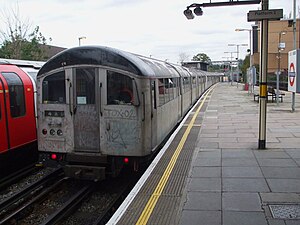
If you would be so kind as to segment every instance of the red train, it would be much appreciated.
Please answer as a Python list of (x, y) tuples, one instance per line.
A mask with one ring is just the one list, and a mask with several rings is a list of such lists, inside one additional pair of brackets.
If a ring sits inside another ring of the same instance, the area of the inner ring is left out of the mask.
[(4, 172), (22, 165), (27, 161), (34, 161), (37, 156), (36, 149), (37, 142), (36, 133), (36, 109), (35, 105), (36, 91), (36, 87), (35, 83), (38, 70), (43, 64), (43, 62), (18, 60), (4, 59), (0, 59), (0, 175), (4, 175)]

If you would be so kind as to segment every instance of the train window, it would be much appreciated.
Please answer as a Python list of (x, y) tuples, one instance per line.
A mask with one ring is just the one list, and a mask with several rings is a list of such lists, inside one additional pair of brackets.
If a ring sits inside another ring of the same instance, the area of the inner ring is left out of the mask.
[(13, 118), (19, 117), (25, 115), (26, 108), (25, 107), (25, 103), (24, 86), (22, 81), (20, 77), (15, 73), (10, 72), (9, 72), (2, 73), (3, 76), (6, 80), (8, 85), (9, 91), (10, 111)]
[(164, 79), (158, 79), (159, 96), (159, 106), (163, 105), (165, 102), (165, 88)]
[(152, 108), (155, 109), (157, 108), (156, 103), (156, 94), (155, 87), (156, 83), (155, 80), (151, 80), (150, 82), (151, 88), (151, 92), (152, 104)]
[(177, 88), (177, 83), (176, 78), (170, 78), (168, 79), (169, 85), (169, 96), (170, 100), (174, 100), (172, 99), (176, 98)]
[(192, 87), (195, 88), (196, 88), (197, 84), (197, 82), (195, 81), (197, 81), (196, 77), (192, 77)]
[(42, 102), (45, 104), (62, 104), (66, 103), (66, 97), (65, 78), (65, 74), (64, 70), (59, 72), (55, 73), (46, 77), (43, 81), (42, 94)]
[(165, 79), (160, 79), (158, 80), (159, 88), (159, 106), (160, 106), (172, 100), (178, 96), (179, 95), (179, 91), (178, 78), (163, 78)]
[(189, 77), (183, 77), (183, 91), (184, 93), (190, 90), (190, 81)]
[(95, 104), (95, 75), (96, 71), (95, 68), (77, 68), (76, 71), (76, 98), (77, 104)]
[(176, 90), (175, 97), (175, 98), (180, 95), (180, 91), (179, 78), (174, 78), (176, 86), (175, 92)]
[(126, 75), (111, 71), (107, 71), (107, 104), (109, 105), (124, 104), (133, 104), (133, 87), (132, 78)]

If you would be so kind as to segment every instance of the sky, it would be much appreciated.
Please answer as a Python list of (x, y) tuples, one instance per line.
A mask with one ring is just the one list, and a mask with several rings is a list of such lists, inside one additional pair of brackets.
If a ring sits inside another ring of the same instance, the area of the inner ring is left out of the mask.
[[(4, 31), (7, 16), (14, 9), (18, 9), (21, 20), (30, 22), (32, 30), (38, 25), (42, 34), (48, 39), (46, 44), (68, 48), (79, 46), (79, 37), (87, 37), (81, 40), (81, 45), (96, 45), (107, 46), (150, 57), (175, 63), (180, 62), (180, 55), (185, 55), (188, 61), (199, 53), (204, 53), (209, 56), (212, 61), (227, 60), (230, 54), (224, 52), (236, 52), (236, 46), (228, 46), (228, 44), (249, 44), (249, 32), (235, 32), (236, 28), (250, 29), (254, 22), (247, 22), (247, 12), (260, 9), (260, 4), (255, 4), (242, 6), (212, 7), (203, 8), (203, 16), (196, 17), (192, 20), (187, 20), (183, 13), (187, 6), (193, 3), (225, 2), (230, 0), (102, 0), (0, 0), (0, 31)], [(285, 16), (293, 15), (293, 0), (269, 0), (269, 9), (282, 9)], [(249, 47), (239, 46), (239, 58), (244, 59)], [(296, 0), (297, 16), (300, 0)]]

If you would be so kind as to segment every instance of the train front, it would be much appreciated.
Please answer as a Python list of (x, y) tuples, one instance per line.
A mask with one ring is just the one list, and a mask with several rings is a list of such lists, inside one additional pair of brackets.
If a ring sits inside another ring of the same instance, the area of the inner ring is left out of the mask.
[(108, 175), (116, 176), (131, 157), (142, 156), (147, 152), (146, 142), (141, 141), (141, 134), (146, 132), (143, 127), (141, 120), (142, 115), (138, 91), (140, 85), (137, 76), (139, 72), (136, 67), (117, 52), (106, 48), (79, 47), (64, 51), (48, 61), (39, 71), (37, 83), (38, 97), (38, 147), (40, 154), (40, 161), (48, 165), (54, 162), (62, 165), (67, 176), (83, 179), (102, 180)]

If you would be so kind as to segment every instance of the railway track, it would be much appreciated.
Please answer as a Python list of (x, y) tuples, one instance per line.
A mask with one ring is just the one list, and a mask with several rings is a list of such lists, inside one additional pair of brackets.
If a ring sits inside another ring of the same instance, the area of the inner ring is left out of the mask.
[(14, 183), (18, 182), (20, 180), (41, 169), (40, 167), (36, 167), (34, 163), (23, 168), (22, 169), (8, 175), (0, 179), (0, 191), (6, 188)]
[(46, 186), (55, 180), (62, 176), (62, 170), (59, 168), (54, 170), (52, 169), (46, 169), (42, 170), (30, 175), (30, 176), (26, 177), (20, 176), (23, 178), (12, 184), (8, 185), (3, 189), (1, 190), (0, 197), (0, 224), (3, 224), (8, 216), (12, 213), (17, 211), (25, 205)]
[(61, 225), (84, 225), (88, 224), (91, 225), (95, 225), (106, 224), (106, 223), (126, 197), (129, 192), (137, 181), (140, 176), (131, 176), (131, 178), (127, 177), (126, 176), (104, 181), (96, 185), (93, 190), (90, 194), (82, 203), (78, 208), (71, 213), (65, 218), (58, 223)]
[(13, 224), (40, 224), (44, 225), (55, 224), (71, 225), (92, 224), (105, 224), (124, 199), (136, 182), (139, 176), (128, 176), (128, 174), (113, 179), (109, 179), (98, 183), (75, 180), (64, 177), (59, 170), (52, 174), (40, 180), (0, 202), (0, 225)]

